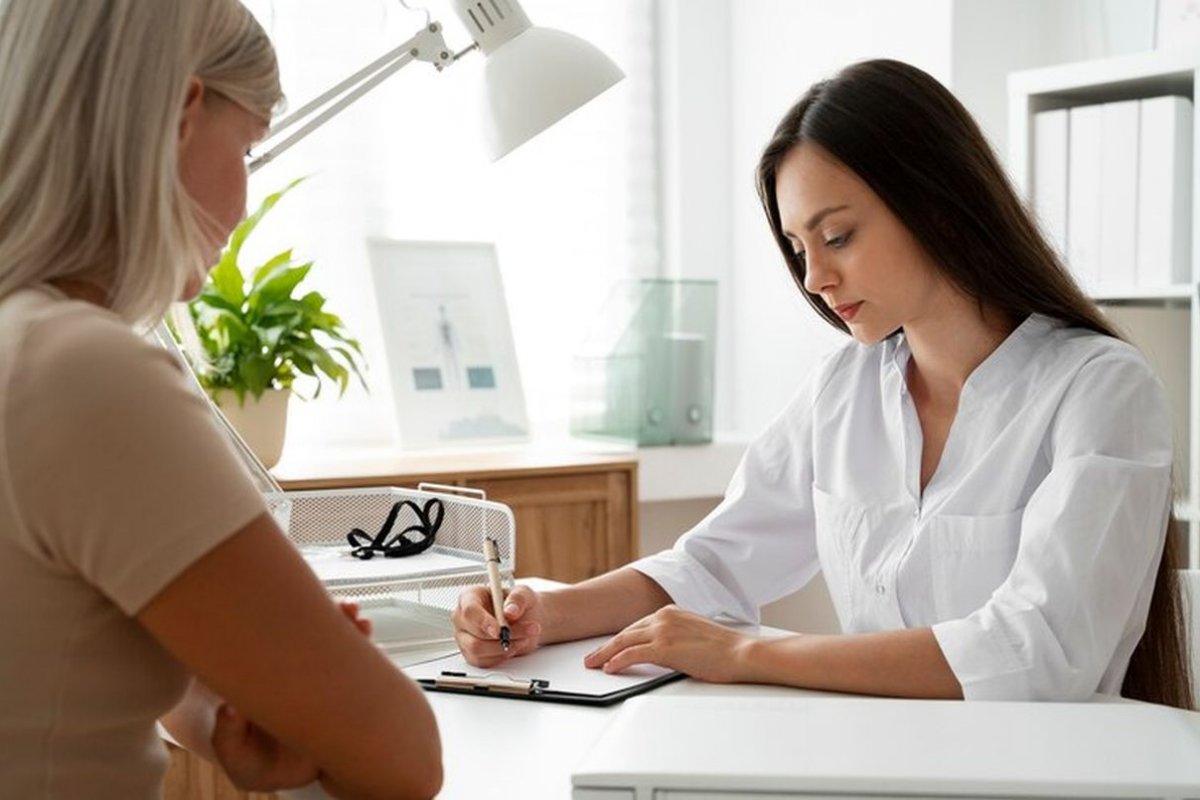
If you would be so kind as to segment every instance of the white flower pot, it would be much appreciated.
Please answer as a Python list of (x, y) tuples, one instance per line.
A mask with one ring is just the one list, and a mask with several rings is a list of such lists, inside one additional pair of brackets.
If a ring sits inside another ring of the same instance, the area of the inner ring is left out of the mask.
[(291, 390), (268, 389), (258, 399), (246, 394), (244, 404), (239, 405), (236, 393), (229, 390), (220, 390), (214, 399), (224, 415), (265, 467), (270, 468), (279, 461), (284, 442), (287, 417), (287, 406)]

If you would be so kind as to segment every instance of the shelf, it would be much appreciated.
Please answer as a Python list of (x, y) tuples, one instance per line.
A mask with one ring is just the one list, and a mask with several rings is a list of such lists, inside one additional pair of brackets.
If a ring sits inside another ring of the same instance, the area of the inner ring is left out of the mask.
[(1136, 287), (1138, 286), (1104, 288), (1093, 291), (1090, 296), (1098, 302), (1123, 302), (1189, 300), (1195, 295), (1196, 287), (1190, 284), (1175, 285), (1158, 287)]
[(577, 439), (545, 445), (526, 444), (484, 450), (404, 452), (391, 447), (379, 447), (288, 450), (271, 473), (289, 490), (380, 485), (380, 481), (400, 481), (406, 477), (433, 480), (450, 475), (487, 472), (490, 477), (533, 477), (589, 471), (608, 466), (637, 463), (638, 499), (642, 502), (673, 501), (721, 497), (748, 443), (744, 438), (733, 436), (709, 444), (636, 448), (630, 445)]
[(1200, 57), (1190, 49), (1138, 53), (1099, 60), (1072, 63), (1018, 72), (1009, 76), (1008, 86), (1010, 96), (1040, 96), (1044, 104), (1039, 110), (1168, 94), (1192, 96), (1196, 69), (1200, 64)]
[(436, 481), (443, 477), (467, 474), (486, 474), (489, 479), (509, 477), (536, 477), (584, 472), (635, 462), (634, 453), (616, 450), (602, 451), (585, 443), (555, 443), (545, 446), (528, 444), (460, 449), (403, 450), (393, 446), (379, 446), (286, 449), (280, 462), (270, 472), (288, 490), (343, 488), (348, 485), (377, 486), (381, 480), (400, 481)]
[[(1145, 355), (1162, 382), (1170, 412), (1176, 450), (1175, 477), (1181, 491), (1174, 513), (1187, 530), (1188, 566), (1200, 569), (1200, 323), (1200, 245), (1193, 235), (1200, 225), (1200, 176), (1192, 174), (1193, 205), (1190, 211), (1193, 243), (1188, 272), (1171, 270), (1177, 277), (1191, 273), (1182, 283), (1156, 286), (1118, 285), (1091, 289), (1090, 297), (1102, 305), (1107, 316)], [(1026, 199), (1031, 198), (1034, 180), (1035, 119), (1039, 113), (1170, 95), (1190, 99), (1195, 109), (1200, 79), (1200, 53), (1194, 47), (1139, 53), (1020, 71), (1008, 75), (1008, 167), (1015, 186)], [(1056, 193), (1060, 176), (1051, 174), (1051, 222), (1060, 235), (1065, 228), (1066, 202)], [(1052, 133), (1068, 140), (1046, 138), (1059, 159), (1069, 156), (1070, 137), (1057, 126)], [(1192, 126), (1193, 171), (1200, 168), (1200, 125)], [(1062, 236), (1059, 246), (1064, 250), (1069, 237)]]

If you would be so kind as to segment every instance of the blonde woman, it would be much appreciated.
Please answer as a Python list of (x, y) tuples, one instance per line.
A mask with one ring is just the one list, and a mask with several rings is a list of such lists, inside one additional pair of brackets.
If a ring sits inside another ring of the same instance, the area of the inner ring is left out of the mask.
[(263, 135), (280, 96), (275, 55), (262, 30), (237, 0), (0, 0), (0, 332), (0, 797), (151, 798), (160, 796), (166, 754), (154, 728), (160, 718), (183, 743), (219, 761), (243, 788), (272, 790), (319, 781), (336, 797), (430, 797), (441, 785), (440, 751), (435, 721), (419, 689), (377, 652), (327, 595), (279, 530), (204, 406), (168, 355), (144, 343), (136, 331), (160, 318), (171, 302), (193, 295), (245, 207), (244, 153)]

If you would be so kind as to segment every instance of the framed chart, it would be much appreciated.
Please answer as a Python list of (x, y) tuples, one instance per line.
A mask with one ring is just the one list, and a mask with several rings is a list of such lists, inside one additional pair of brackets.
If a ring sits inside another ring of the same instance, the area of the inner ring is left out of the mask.
[(488, 243), (399, 241), (372, 238), (368, 247), (402, 446), (408, 449), (528, 440), (529, 427), (504, 293), (494, 245)]

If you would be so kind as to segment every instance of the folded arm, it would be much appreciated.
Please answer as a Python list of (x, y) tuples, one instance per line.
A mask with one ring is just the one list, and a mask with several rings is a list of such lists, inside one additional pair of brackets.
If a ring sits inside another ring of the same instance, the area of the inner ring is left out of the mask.
[[(285, 748), (312, 760), (326, 789), (336, 797), (430, 797), (441, 783), (441, 754), (435, 719), (420, 689), (405, 677), (351, 625), (268, 515), (264, 513), (195, 562), (150, 601), (138, 615), (139, 621), (204, 684)], [(204, 724), (205, 703), (212, 704), (197, 688), (190, 697), (192, 715), (181, 732), (191, 745)], [(186, 706), (174, 722), (189, 718)]]

